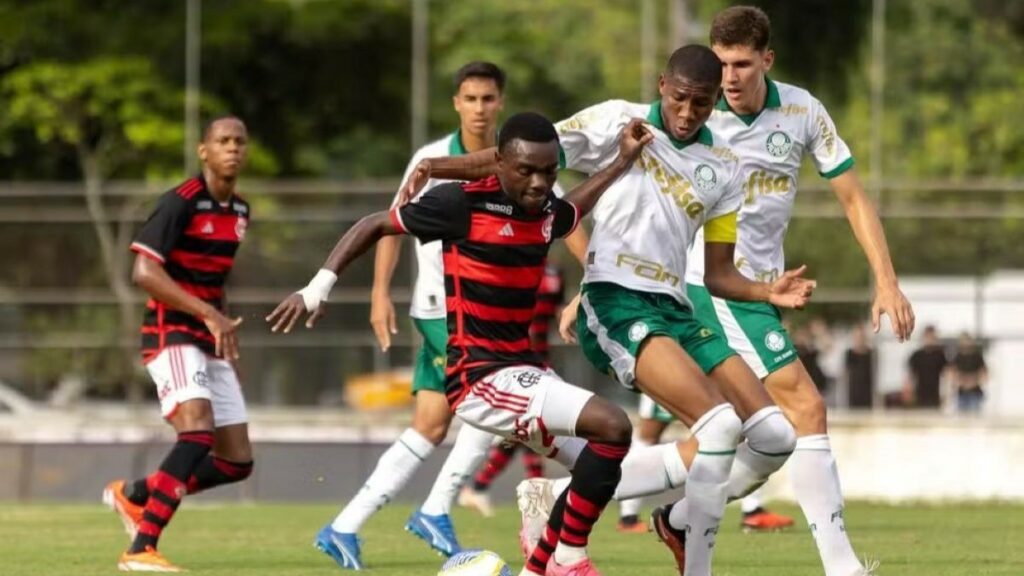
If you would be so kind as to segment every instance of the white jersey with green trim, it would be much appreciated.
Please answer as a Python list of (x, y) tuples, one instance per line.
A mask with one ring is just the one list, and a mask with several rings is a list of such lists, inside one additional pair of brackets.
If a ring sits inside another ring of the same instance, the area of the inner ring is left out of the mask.
[[(735, 263), (742, 274), (752, 280), (770, 282), (777, 278), (785, 269), (783, 244), (796, 197), (798, 177), (803, 157), (809, 156), (822, 176), (833, 178), (847, 171), (854, 163), (850, 150), (840, 137), (830, 116), (821, 102), (804, 89), (766, 78), (767, 88), (765, 107), (760, 114), (743, 116), (731, 111), (723, 98), (719, 102), (707, 124), (715, 138), (719, 138), (738, 155), (742, 175), (743, 201), (738, 218)], [(702, 285), (704, 270), (704, 244), (702, 230), (693, 245), (686, 279), (688, 283)]]
[[(410, 317), (426, 320), (447, 318), (442, 254), (442, 243), (438, 241), (423, 243), (414, 238), (417, 267), (417, 274), (410, 306)], [(419, 162), (425, 159), (466, 154), (460, 140), (458, 131), (426, 145), (417, 150), (407, 166), (402, 182), (406, 181)], [(414, 203), (425, 192), (436, 186), (451, 181), (440, 179), (430, 179), (414, 199)], [(392, 207), (398, 200), (400, 195), (396, 194)]]
[[(417, 267), (417, 274), (410, 306), (410, 316), (421, 320), (443, 319), (447, 316), (441, 240), (425, 244), (414, 238)], [(418, 164), (423, 159), (462, 155), (467, 154), (457, 130), (448, 136), (423, 146), (414, 155), (407, 166), (401, 182), (405, 182)], [(452, 181), (431, 178), (413, 200), (414, 202), (424, 193), (433, 187)], [(559, 197), (563, 197), (563, 190), (556, 182), (553, 192)], [(400, 194), (396, 194), (392, 207), (398, 202)]]
[(687, 250), (697, 231), (707, 220), (737, 211), (743, 197), (736, 158), (728, 149), (716, 146), (710, 131), (703, 127), (690, 142), (677, 142), (664, 131), (659, 103), (639, 104), (613, 100), (588, 108), (557, 124), (565, 167), (591, 174), (605, 168), (618, 156), (621, 130), (633, 118), (647, 118), (655, 137), (631, 168), (606, 191), (594, 209), (594, 229), (591, 236), (584, 282), (610, 282), (638, 291), (667, 294), (688, 305), (684, 282), (687, 266)]

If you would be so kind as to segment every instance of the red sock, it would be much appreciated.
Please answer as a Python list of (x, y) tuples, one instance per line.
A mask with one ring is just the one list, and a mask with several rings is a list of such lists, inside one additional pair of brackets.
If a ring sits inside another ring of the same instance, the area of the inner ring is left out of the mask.
[(489, 454), (488, 460), (484, 466), (478, 473), (474, 480), (474, 490), (481, 492), (488, 490), (493, 481), (507, 466), (518, 444), (509, 444), (501, 443), (494, 447)]
[(150, 494), (147, 501), (137, 535), (130, 548), (130, 552), (135, 553), (142, 552), (148, 547), (156, 548), (160, 535), (173, 516), (182, 498), (187, 492), (186, 481), (210, 451), (213, 444), (213, 433), (209, 431), (181, 432), (177, 441), (157, 471), (146, 479)]

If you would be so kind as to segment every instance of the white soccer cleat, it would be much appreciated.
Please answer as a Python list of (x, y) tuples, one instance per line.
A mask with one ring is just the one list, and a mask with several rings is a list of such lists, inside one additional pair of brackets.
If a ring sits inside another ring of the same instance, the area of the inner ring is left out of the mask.
[(494, 511), (488, 494), (484, 492), (479, 492), (466, 485), (460, 492), (458, 498), (458, 505), (475, 510), (485, 517), (489, 518), (494, 516)]
[(864, 558), (863, 563), (864, 567), (853, 576), (875, 576), (880, 564), (879, 560), (870, 558)]
[(522, 527), (520, 533), (520, 543), (524, 558), (528, 559), (543, 534), (555, 502), (556, 498), (553, 491), (554, 481), (546, 478), (534, 478), (522, 481), (516, 488), (517, 504), (521, 514)]

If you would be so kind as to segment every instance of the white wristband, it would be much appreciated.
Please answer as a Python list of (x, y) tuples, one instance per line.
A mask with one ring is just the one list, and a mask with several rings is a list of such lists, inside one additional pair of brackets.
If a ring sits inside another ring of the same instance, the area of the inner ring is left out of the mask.
[(307, 286), (297, 292), (302, 296), (307, 311), (313, 311), (319, 308), (321, 302), (327, 301), (330, 291), (337, 280), (337, 275), (332, 271), (325, 269), (320, 269)]

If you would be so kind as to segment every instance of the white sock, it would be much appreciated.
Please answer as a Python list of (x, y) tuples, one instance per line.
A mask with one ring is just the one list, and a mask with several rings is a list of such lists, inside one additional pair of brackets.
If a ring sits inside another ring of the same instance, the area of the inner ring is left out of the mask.
[(758, 488), (747, 496), (741, 499), (741, 503), (740, 505), (742, 513), (749, 514), (762, 507), (762, 489)]
[(588, 442), (586, 439), (578, 437), (562, 436), (557, 436), (554, 441), (553, 446), (555, 450), (553, 455), (546, 456), (558, 462), (570, 470), (574, 469), (577, 460), (581, 452), (586, 446)]
[(792, 471), (793, 487), (799, 503), (806, 517), (819, 550), (826, 576), (849, 576), (861, 573), (862, 567), (855, 554), (846, 532), (843, 516), (843, 499), (836, 464), (827, 434), (799, 437), (792, 458)]
[(727, 485), (742, 427), (742, 423), (730, 404), (722, 404), (706, 412), (691, 428), (699, 443), (699, 449), (689, 471), (685, 498), (674, 506), (670, 514), (669, 522), (674, 528), (687, 530), (685, 575), (690, 576), (710, 576), (712, 555), (716, 537), (725, 506)]
[(577, 547), (568, 545), (559, 540), (554, 553), (554, 559), (557, 564), (564, 566), (570, 565), (579, 562), (587, 557), (586, 547)]
[(426, 515), (436, 515), (449, 514), (456, 496), (470, 476), (480, 465), (486, 457), (495, 437), (492, 433), (484, 431), (467, 424), (463, 424), (458, 434), (452, 449), (444, 463), (427, 498), (419, 510)]
[(674, 442), (638, 448), (635, 440), (633, 446), (621, 465), (622, 476), (614, 496), (618, 501), (659, 494), (670, 489), (680, 487), (686, 482), (687, 472), (685, 465)]
[(769, 476), (781, 468), (795, 448), (796, 436), (794, 429), (777, 406), (770, 406), (760, 410), (750, 417), (743, 425), (742, 433), (746, 440), (738, 446), (735, 459), (730, 473), (727, 495), (730, 501), (744, 497), (764, 484)]
[[(631, 498), (619, 501), (619, 512), (620, 518), (627, 517), (638, 517), (642, 502), (642, 498)], [(630, 456), (635, 452), (649, 447), (652, 445), (641, 438), (633, 438), (630, 452), (622, 464), (622, 473), (623, 479), (631, 474), (628, 470), (627, 462), (630, 462)], [(617, 490), (622, 490), (622, 484), (621, 480)]]
[(552, 491), (553, 495), (556, 500), (568, 487), (571, 482), (571, 475), (566, 477), (560, 478), (553, 480), (552, 485)]
[(410, 427), (404, 431), (398, 439), (380, 458), (375, 469), (360, 490), (338, 515), (332, 523), (332, 529), (345, 533), (356, 533), (370, 516), (390, 501), (404, 486), (415, 471), (434, 449), (434, 445), (428, 440)]

